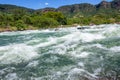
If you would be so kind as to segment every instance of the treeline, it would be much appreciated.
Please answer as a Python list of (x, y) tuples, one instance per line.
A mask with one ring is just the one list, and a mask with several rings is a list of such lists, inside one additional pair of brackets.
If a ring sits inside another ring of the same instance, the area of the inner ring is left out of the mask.
[(20, 10), (17, 10), (13, 13), (15, 14), (3, 13), (1, 11), (0, 16), (0, 27), (1, 29), (16, 30), (22, 30), (31, 29), (46, 28), (51, 28), (55, 27), (59, 25), (65, 25), (67, 24), (67, 20), (65, 16), (60, 12), (43, 12), (45, 13), (41, 12), (43, 13), (40, 12), (28, 13), (24, 11)]
[(39, 29), (52, 28), (56, 27), (60, 25), (70, 25), (77, 24), (82, 25), (99, 24), (106, 24), (120, 22), (120, 17), (119, 13), (113, 14), (109, 14), (109, 15), (101, 13), (89, 16), (85, 16), (78, 14), (71, 17), (67, 17), (63, 14), (60, 12), (51, 11), (43, 12), (39, 12), (29, 13), (21, 10), (17, 10), (13, 13), (15, 14), (7, 13), (2, 13), (1, 11), (0, 16), (0, 29), (3, 30), (1, 29), (10, 30), (18, 30), (35, 29)]
[(93, 24), (97, 25), (102, 24), (106, 24), (119, 23), (120, 25), (120, 14), (118, 13), (114, 14), (116, 13), (112, 14), (107, 14), (99, 13), (94, 15), (88, 16), (84, 17), (86, 16), (77, 15), (71, 18), (67, 18), (67, 24), (71, 25), (74, 24), (87, 25), (92, 25), (90, 24), (94, 25)]

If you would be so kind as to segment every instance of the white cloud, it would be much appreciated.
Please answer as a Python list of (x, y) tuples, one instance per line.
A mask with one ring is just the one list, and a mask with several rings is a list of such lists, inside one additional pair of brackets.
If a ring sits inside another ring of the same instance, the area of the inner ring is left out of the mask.
[(50, 4), (46, 2), (45, 4), (46, 6)]

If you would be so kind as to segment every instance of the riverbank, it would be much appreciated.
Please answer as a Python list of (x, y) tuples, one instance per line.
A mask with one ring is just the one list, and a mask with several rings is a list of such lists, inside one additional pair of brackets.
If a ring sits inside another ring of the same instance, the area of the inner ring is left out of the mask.
[[(97, 24), (90, 25), (92, 24), (88, 25), (84, 25), (74, 24), (72, 25), (62, 25), (51, 27), (45, 28), (41, 28), (30, 26), (27, 27), (29, 28), (19, 30), (15, 27), (12, 27), (0, 28), (0, 32), (6, 32), (19, 31), (32, 30), (38, 30), (49, 29), (53, 29), (57, 30), (58, 28), (62, 28), (73, 27), (77, 27), (75, 28), (79, 27), (77, 28), (82, 27), (89, 27), (87, 26), (91, 27), (95, 26), (93, 27), (103, 25), (109, 25), (107, 24), (103, 24), (95, 25)], [(118, 25), (120, 24), (117, 23), (113, 23)]]
[(37, 30), (48, 29), (59, 28), (72, 27), (77, 27), (77, 25), (60, 25), (58, 26), (51, 27), (45, 28), (39, 28), (31, 26), (28, 26), (28, 28), (19, 30), (15, 27), (11, 27), (11, 26), (4, 28), (0, 28), (0, 32), (6, 32), (19, 31), (32, 30)]
[(18, 31), (31, 30), (35, 30), (40, 29), (32, 26), (28, 26), (28, 28), (19, 30), (15, 27), (12, 27), (11, 26), (4, 28), (0, 28), (0, 32), (7, 32)]

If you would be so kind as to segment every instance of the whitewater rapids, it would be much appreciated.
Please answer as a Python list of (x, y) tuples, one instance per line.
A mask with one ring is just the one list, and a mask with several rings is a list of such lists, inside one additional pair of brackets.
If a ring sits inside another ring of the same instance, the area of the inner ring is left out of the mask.
[(50, 29), (44, 30), (29, 30), (25, 31), (9, 32), (4, 32), (0, 33), (0, 80), (120, 80), (120, 25), (116, 24), (106, 24), (108, 25), (89, 26), (87, 26), (91, 28), (87, 29), (84, 29), (80, 30), (75, 27), (65, 28), (59, 28), (56, 32), (54, 29), (48, 30)]

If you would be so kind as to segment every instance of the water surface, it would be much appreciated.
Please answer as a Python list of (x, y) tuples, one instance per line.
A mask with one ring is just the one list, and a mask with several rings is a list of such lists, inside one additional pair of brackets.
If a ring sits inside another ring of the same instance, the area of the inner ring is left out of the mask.
[(71, 28), (61, 28), (57, 31), (53, 30), (40, 30), (26, 31), (8, 32), (4, 32), (0, 33), (0, 79), (5, 80), (97, 80), (101, 78), (101, 80), (105, 79), (112, 80), (119, 80), (120, 74), (120, 25), (114, 24), (108, 24), (110, 25), (105, 25), (93, 26), (92, 25), (90, 29), (79, 30), (75, 27)]

